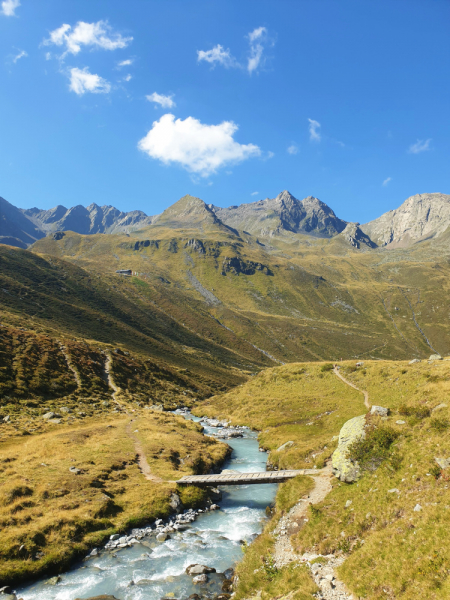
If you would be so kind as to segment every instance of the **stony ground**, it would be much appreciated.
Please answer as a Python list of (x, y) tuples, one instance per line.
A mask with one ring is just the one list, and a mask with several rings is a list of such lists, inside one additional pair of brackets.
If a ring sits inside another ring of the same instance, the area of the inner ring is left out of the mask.
[[(335, 568), (344, 563), (345, 557), (336, 557), (332, 555), (321, 557), (317, 554), (307, 553), (300, 555), (295, 552), (290, 541), (290, 536), (298, 531), (308, 519), (308, 505), (321, 502), (332, 489), (330, 480), (332, 476), (330, 463), (326, 468), (322, 469), (317, 476), (313, 477), (316, 486), (306, 498), (302, 498), (286, 515), (281, 518), (274, 532), (276, 538), (274, 554), (275, 566), (281, 568), (293, 562), (300, 563), (307, 563), (310, 567), (312, 576), (320, 590), (316, 597), (322, 600), (351, 600), (355, 597), (346, 590), (345, 585), (335, 577)], [(318, 559), (323, 558), (323, 563)]]

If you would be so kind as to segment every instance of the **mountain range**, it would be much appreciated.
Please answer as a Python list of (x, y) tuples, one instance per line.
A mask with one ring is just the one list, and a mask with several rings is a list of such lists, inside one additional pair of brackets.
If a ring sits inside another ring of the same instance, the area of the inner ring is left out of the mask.
[(213, 226), (238, 236), (253, 236), (270, 239), (279, 238), (295, 240), (297, 235), (328, 239), (341, 235), (353, 248), (373, 249), (379, 247), (406, 247), (425, 239), (429, 239), (443, 234), (450, 224), (450, 195), (438, 193), (417, 194), (407, 199), (398, 209), (389, 211), (378, 218), (363, 225), (356, 222), (347, 222), (339, 218), (327, 204), (312, 196), (299, 201), (286, 190), (275, 198), (224, 208), (205, 203), (197, 198), (195, 203), (181, 208), (177, 202), (159, 215), (149, 216), (140, 211), (123, 212), (109, 205), (99, 206), (94, 203), (86, 207), (78, 205), (68, 209), (60, 205), (46, 211), (38, 208), (19, 209), (0, 197), (0, 243), (25, 248), (49, 234), (60, 231), (73, 231), (82, 235), (130, 233), (151, 226), (177, 229), (197, 225), (204, 227)]

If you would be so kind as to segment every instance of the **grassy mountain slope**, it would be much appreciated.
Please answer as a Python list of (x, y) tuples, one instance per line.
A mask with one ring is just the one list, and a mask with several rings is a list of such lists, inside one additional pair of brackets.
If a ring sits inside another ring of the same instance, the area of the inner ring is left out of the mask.
[[(344, 554), (347, 558), (340, 570), (340, 576), (356, 596), (374, 600), (427, 598), (432, 599), (449, 598), (450, 550), (447, 543), (447, 531), (450, 524), (450, 495), (447, 471), (441, 471), (434, 459), (450, 457), (449, 429), (450, 417), (448, 398), (450, 390), (450, 361), (413, 363), (394, 361), (366, 361), (362, 369), (356, 369), (354, 362), (341, 362), (341, 373), (361, 389), (368, 390), (370, 403), (390, 408), (392, 414), (385, 420), (375, 417), (369, 418), (368, 443), (353, 449), (363, 467), (362, 476), (356, 484), (348, 485), (333, 479), (333, 490), (322, 503), (316, 506), (291, 541), (299, 552), (310, 551), (320, 554)], [(260, 429), (261, 444), (271, 450), (269, 461), (281, 467), (321, 466), (334, 449), (341, 425), (349, 418), (366, 413), (362, 394), (343, 383), (323, 364), (302, 363), (277, 367), (261, 373), (231, 392), (211, 398), (195, 408), (196, 414), (223, 417)], [(275, 450), (286, 441), (294, 442), (291, 447), (280, 451)], [(287, 575), (279, 574), (282, 582)]]
[(320, 239), (287, 232), (276, 239), (259, 240), (242, 232), (238, 236), (220, 224), (200, 201), (189, 197), (162, 214), (161, 220), (144, 230), (125, 236), (82, 236), (68, 232), (60, 239), (46, 238), (33, 245), (33, 252), (57, 256), (81, 266), (111, 286), (119, 286), (114, 270), (130, 268), (137, 276), (120, 284), (125, 289), (138, 288), (141, 305), (154, 304), (195, 331), (213, 328), (218, 343), (223, 344), (224, 334), (228, 331), (227, 347), (235, 349), (240, 339), (239, 352), (249, 356), (250, 348), (263, 361), (268, 355), (281, 362), (351, 358), (396, 358), (423, 357), (435, 351), (442, 353), (450, 352), (447, 319), (441, 318), (448, 313), (448, 260), (439, 260), (432, 247), (426, 245), (408, 250), (360, 251), (353, 249), (343, 237)]

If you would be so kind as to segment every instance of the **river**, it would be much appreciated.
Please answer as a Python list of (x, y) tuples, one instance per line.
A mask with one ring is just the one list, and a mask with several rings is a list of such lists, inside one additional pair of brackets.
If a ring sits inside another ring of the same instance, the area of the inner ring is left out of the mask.
[[(235, 565), (243, 556), (242, 541), (250, 542), (261, 532), (265, 519), (265, 509), (275, 498), (277, 484), (259, 484), (261, 485), (221, 486), (223, 497), (220, 503), (220, 510), (200, 514), (186, 531), (171, 534), (171, 539), (158, 543), (153, 536), (147, 540), (148, 547), (141, 544), (122, 549), (114, 555), (106, 552), (77, 564), (72, 569), (61, 576), (61, 581), (56, 585), (46, 585), (47, 578), (17, 589), (17, 597), (26, 600), (66, 600), (83, 599), (102, 594), (110, 594), (121, 600), (159, 600), (164, 597), (183, 599), (194, 593), (212, 596), (220, 593), (222, 582), (219, 575), (210, 575), (208, 584), (192, 584), (192, 577), (185, 574), (187, 565), (198, 563), (213, 567), (220, 573)], [(266, 470), (267, 454), (259, 451), (256, 433), (246, 429), (244, 437), (227, 440), (233, 451), (223, 468), (244, 472), (257, 472)], [(205, 426), (205, 434), (213, 436), (217, 429)], [(193, 420), (200, 422), (198, 418), (188, 415)]]

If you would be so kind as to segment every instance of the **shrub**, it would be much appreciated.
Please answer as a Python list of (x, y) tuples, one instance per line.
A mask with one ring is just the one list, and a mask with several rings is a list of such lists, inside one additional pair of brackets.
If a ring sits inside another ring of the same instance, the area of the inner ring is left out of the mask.
[(422, 406), (410, 406), (403, 404), (399, 408), (399, 414), (405, 416), (414, 417), (417, 419), (421, 420), (430, 416), (431, 411), (428, 407)]
[(444, 418), (433, 418), (430, 423), (430, 426), (436, 431), (440, 433), (445, 432), (443, 431), (447, 430), (450, 425), (450, 423), (448, 419)]
[(325, 363), (321, 368), (321, 372), (328, 372), (333, 370), (333, 364), (331, 363)]
[(373, 426), (366, 431), (366, 437), (363, 439), (358, 439), (349, 446), (347, 457), (352, 460), (358, 462), (362, 470), (375, 470), (383, 461), (389, 457), (392, 444), (400, 434), (389, 426), (377, 428)]

